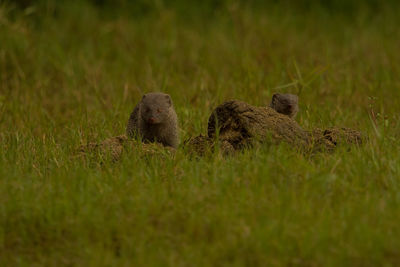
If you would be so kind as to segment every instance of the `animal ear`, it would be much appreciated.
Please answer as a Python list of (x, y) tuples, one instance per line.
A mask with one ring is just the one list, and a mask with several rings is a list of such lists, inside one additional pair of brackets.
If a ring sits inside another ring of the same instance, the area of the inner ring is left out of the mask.
[(167, 94), (166, 93), (165, 97), (167, 100), (167, 104), (168, 102), (171, 107), (172, 105), (172, 101), (171, 97)]

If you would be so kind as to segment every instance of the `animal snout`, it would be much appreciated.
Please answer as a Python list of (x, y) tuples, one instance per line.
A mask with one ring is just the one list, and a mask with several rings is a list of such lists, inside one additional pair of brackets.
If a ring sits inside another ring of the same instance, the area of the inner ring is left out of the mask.
[(148, 123), (154, 124), (156, 121), (157, 120), (153, 117), (151, 117), (148, 119)]

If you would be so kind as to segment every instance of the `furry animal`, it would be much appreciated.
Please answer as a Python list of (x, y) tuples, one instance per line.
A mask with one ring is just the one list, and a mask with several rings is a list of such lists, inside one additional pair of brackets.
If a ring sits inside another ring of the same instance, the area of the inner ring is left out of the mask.
[(145, 142), (157, 142), (169, 147), (177, 148), (179, 143), (178, 128), (178, 122), (176, 113), (174, 109), (171, 97), (168, 94), (156, 92), (144, 94), (139, 103), (135, 107), (131, 114), (127, 125), (126, 132), (127, 136), (131, 138), (138, 136)]
[(290, 118), (294, 118), (299, 110), (298, 105), (298, 97), (297, 95), (289, 94), (283, 94), (277, 93), (273, 95), (271, 102), (269, 106), (274, 109), (279, 113), (284, 114), (290, 117)]

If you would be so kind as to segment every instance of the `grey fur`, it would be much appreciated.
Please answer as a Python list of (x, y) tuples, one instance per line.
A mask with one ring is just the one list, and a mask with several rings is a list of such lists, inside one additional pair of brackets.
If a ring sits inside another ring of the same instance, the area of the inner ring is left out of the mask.
[(270, 107), (274, 109), (279, 113), (284, 114), (290, 117), (290, 118), (294, 118), (296, 115), (299, 109), (298, 104), (298, 97), (297, 95), (289, 94), (283, 94), (277, 93), (273, 95), (270, 105)]
[(177, 116), (173, 106), (172, 99), (168, 94), (162, 93), (149, 93), (144, 95), (139, 103), (135, 107), (130, 116), (127, 126), (126, 133), (128, 137), (132, 138), (138, 135), (145, 142), (157, 142), (161, 143), (165, 146), (169, 146), (177, 148), (179, 144), (178, 125)]

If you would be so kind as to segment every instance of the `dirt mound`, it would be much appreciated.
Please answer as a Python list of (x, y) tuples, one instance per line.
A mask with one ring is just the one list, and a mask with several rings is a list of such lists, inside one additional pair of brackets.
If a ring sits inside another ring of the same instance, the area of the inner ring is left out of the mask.
[(256, 107), (241, 101), (232, 100), (219, 105), (212, 113), (208, 121), (208, 136), (201, 135), (190, 139), (185, 143), (189, 150), (197, 152), (199, 155), (203, 155), (206, 150), (213, 150), (215, 146), (215, 142), (219, 141), (221, 151), (225, 154), (251, 146), (256, 142), (276, 144), (283, 141), (289, 143), (295, 147), (307, 152), (328, 151), (333, 151), (338, 145), (345, 144), (361, 144), (365, 139), (360, 132), (351, 129), (334, 127), (325, 130), (317, 129), (310, 131), (306, 131), (299, 126), (297, 122), (285, 115), (279, 113), (269, 107)]
[(128, 139), (125, 135), (121, 135), (119, 136), (113, 137), (106, 139), (103, 141), (99, 143), (95, 143), (93, 142), (81, 145), (77, 150), (77, 151), (79, 155), (83, 155), (86, 153), (92, 153), (96, 152), (102, 155), (111, 155), (112, 159), (114, 160), (118, 160), (121, 156), (123, 152), (123, 149), (124, 143), (128, 141)]
[(242, 101), (232, 100), (222, 104), (215, 109), (208, 120), (208, 137), (213, 138), (218, 135), (218, 139), (229, 142), (235, 149), (239, 149), (245, 147), (255, 139), (262, 140), (271, 138), (277, 141), (286, 141), (294, 145), (302, 144), (306, 144), (308, 140), (308, 134), (292, 119), (285, 115), (279, 113), (269, 107), (258, 107), (252, 106)]
[(130, 139), (125, 135), (122, 135), (108, 138), (99, 143), (92, 142), (87, 144), (81, 145), (77, 150), (78, 154), (83, 155), (90, 153), (90, 154), (97, 153), (100, 155), (105, 156), (110, 155), (113, 161), (118, 161), (121, 157), (123, 153), (125, 148), (139, 149), (143, 156), (150, 155), (155, 155), (164, 153), (165, 152), (172, 153), (176, 150), (170, 147), (165, 147), (160, 144), (154, 143), (139, 143), (135, 140)]
[(349, 128), (339, 127), (331, 127), (324, 130), (317, 128), (314, 129), (309, 133), (310, 143), (313, 151), (323, 151), (321, 150), (329, 151), (333, 151), (337, 146), (349, 144), (360, 145), (365, 142), (366, 138), (361, 132)]
[(215, 142), (215, 139), (202, 135), (200, 135), (189, 139), (184, 142), (184, 146), (188, 154), (193, 155), (204, 156), (217, 150), (219, 150), (225, 155), (232, 154), (237, 150), (227, 141), (223, 140), (219, 142)]

